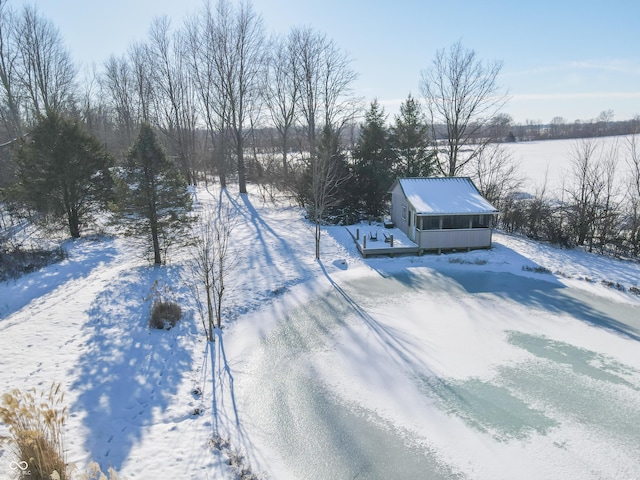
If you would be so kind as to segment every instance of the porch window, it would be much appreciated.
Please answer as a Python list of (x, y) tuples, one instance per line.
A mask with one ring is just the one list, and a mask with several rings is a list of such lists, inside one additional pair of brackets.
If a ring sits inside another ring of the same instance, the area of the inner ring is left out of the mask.
[(421, 230), (435, 230), (440, 229), (440, 216), (422, 216), (424, 217), (419, 217), (420, 219), (419, 225)]
[(471, 222), (471, 216), (465, 215), (459, 215), (455, 216), (447, 216), (443, 217), (443, 229), (469, 229)]
[(490, 224), (491, 216), (492, 215), (475, 215), (473, 218), (472, 228), (488, 228)]

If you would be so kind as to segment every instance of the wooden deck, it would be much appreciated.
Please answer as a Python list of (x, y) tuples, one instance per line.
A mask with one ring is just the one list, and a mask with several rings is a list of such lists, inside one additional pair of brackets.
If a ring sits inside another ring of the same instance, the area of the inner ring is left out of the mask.
[[(359, 251), (364, 258), (374, 255), (388, 255), (393, 257), (394, 255), (420, 254), (422, 250), (418, 245), (408, 239), (405, 234), (396, 228), (387, 229), (384, 226), (373, 225), (369, 226), (351, 226), (346, 228), (354, 241)], [(385, 242), (385, 236), (389, 237), (393, 236), (393, 247), (390, 242)]]

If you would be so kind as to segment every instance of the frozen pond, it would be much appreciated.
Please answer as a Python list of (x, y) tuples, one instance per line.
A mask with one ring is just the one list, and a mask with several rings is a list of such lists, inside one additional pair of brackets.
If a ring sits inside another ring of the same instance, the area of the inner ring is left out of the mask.
[[(263, 342), (252, 366), (247, 409), (246, 413), (251, 417), (252, 428), (260, 431), (294, 478), (316, 479), (367, 478), (456, 478), (455, 474), (430, 451), (414, 443), (409, 432), (404, 431), (355, 404), (343, 401), (320, 382), (311, 360), (313, 353), (329, 348), (332, 336), (345, 326), (344, 319), (352, 315), (351, 307), (339, 293), (330, 292), (290, 313), (279, 327)], [(271, 478), (284, 478), (279, 473)], [(274, 370), (280, 373), (274, 376)]]
[(437, 272), (426, 267), (333, 283), (331, 290), (284, 314), (278, 325), (263, 341), (246, 366), (239, 393), (241, 417), (267, 460), (263, 466), (273, 479), (501, 478), (630, 478), (640, 470), (640, 326), (638, 307), (595, 296), (564, 286), (549, 275), (534, 279), (508, 273), (484, 272), (481, 267)]

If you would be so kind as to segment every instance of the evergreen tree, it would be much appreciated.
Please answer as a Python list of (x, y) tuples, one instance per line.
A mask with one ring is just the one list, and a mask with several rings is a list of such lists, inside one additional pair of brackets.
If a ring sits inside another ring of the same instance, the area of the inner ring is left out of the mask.
[(38, 213), (45, 220), (64, 221), (72, 238), (80, 237), (81, 227), (91, 220), (92, 214), (106, 207), (112, 193), (112, 179), (109, 168), (113, 165), (111, 158), (101, 143), (94, 137), (84, 131), (78, 122), (53, 114), (42, 118), (25, 140), (21, 142), (16, 153), (17, 181), (10, 193), (11, 197), (19, 206)]
[(143, 124), (134, 144), (128, 153), (120, 187), (120, 209), (129, 235), (148, 235), (151, 242), (155, 264), (162, 264), (162, 253), (175, 241), (183, 236), (191, 221), (189, 214), (192, 204), (186, 181), (181, 175), (177, 166), (166, 154), (149, 124)]
[(391, 186), (392, 180), (393, 155), (389, 147), (389, 137), (384, 110), (375, 99), (365, 115), (365, 123), (362, 125), (358, 144), (354, 150), (355, 168), (355, 182), (352, 191), (357, 197), (356, 201), (364, 210), (367, 214), (377, 216), (383, 212), (387, 190)]
[(391, 143), (395, 158), (395, 172), (398, 177), (425, 177), (433, 175), (435, 170), (436, 152), (429, 144), (429, 130), (419, 102), (410, 95), (400, 106), (400, 114), (396, 116), (394, 124), (391, 128)]

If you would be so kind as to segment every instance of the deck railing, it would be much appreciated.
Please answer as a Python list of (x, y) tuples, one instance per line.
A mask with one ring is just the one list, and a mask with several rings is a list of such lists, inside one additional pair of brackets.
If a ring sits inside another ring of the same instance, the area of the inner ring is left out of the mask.
[(431, 230), (416, 230), (416, 242), (422, 249), (429, 250), (444, 250), (457, 249), (480, 248), (491, 248), (492, 229), (488, 228), (471, 228), (469, 229), (453, 229)]

